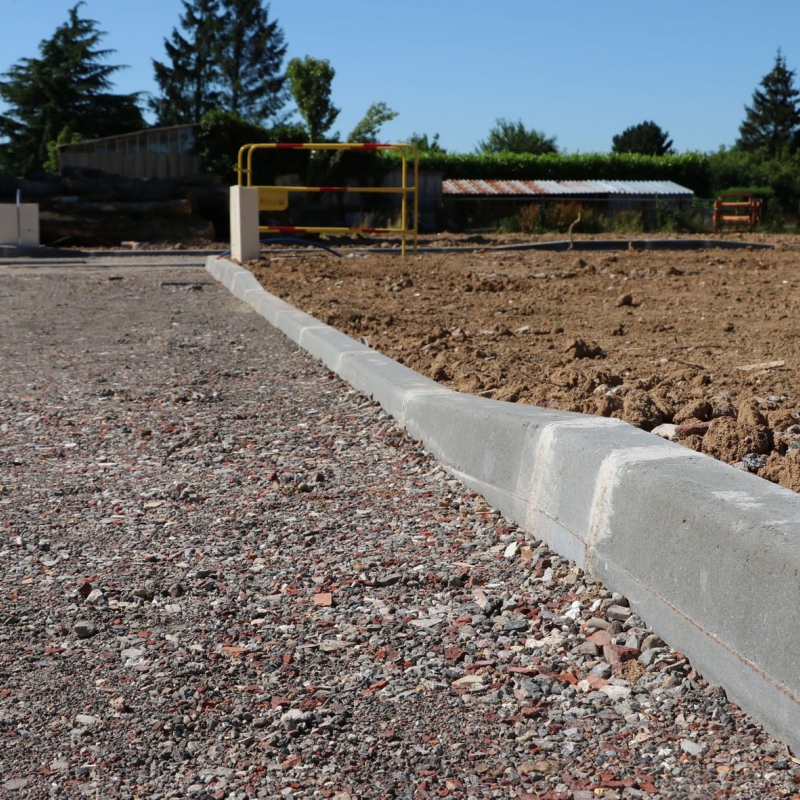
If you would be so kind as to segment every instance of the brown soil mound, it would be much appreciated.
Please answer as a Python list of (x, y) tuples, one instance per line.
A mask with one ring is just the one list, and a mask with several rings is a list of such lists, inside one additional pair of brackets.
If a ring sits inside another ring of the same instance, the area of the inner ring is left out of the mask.
[[(643, 429), (654, 431), (800, 492), (800, 374), (798, 354), (798, 307), (800, 303), (800, 251), (784, 236), (773, 250), (628, 251), (610, 252), (477, 251), (400, 257), (375, 250), (368, 253), (340, 247), (347, 257), (337, 258), (318, 250), (269, 255), (247, 265), (270, 292), (406, 365), (457, 390), (501, 400), (621, 418)], [(448, 244), (465, 240), (449, 235)]]

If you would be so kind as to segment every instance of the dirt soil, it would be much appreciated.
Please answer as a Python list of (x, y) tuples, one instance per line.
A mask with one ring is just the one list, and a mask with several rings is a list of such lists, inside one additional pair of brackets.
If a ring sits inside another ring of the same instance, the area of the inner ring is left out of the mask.
[(454, 389), (494, 399), (619, 418), (800, 492), (800, 361), (798, 351), (800, 292), (800, 240), (795, 237), (753, 237), (776, 245), (773, 250), (642, 251), (601, 252), (499, 251), (490, 248), (510, 240), (445, 235), (422, 241), (421, 245), (463, 245), (463, 253), (421, 253), (403, 258), (375, 248), (368, 252), (345, 246), (336, 248), (342, 259), (315, 248), (273, 253), (247, 264), (267, 290), (399, 362)]

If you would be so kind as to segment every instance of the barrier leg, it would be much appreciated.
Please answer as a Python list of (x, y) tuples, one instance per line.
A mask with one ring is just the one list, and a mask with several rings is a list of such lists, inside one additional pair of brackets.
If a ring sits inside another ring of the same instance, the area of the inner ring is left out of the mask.
[(231, 186), (230, 191), (230, 210), (231, 252), (232, 258), (240, 262), (258, 259), (260, 250), (259, 245), (259, 189), (254, 187)]

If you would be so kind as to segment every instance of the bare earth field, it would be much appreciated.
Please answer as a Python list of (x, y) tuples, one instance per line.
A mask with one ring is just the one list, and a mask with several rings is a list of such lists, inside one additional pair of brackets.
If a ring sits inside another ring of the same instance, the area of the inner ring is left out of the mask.
[(402, 257), (381, 251), (380, 245), (366, 252), (347, 245), (335, 248), (343, 259), (314, 248), (264, 254), (261, 261), (246, 263), (267, 290), (401, 363), (456, 390), (507, 401), (616, 417), (800, 492), (800, 360), (798, 356), (798, 307), (800, 303), (800, 241), (793, 237), (748, 237), (749, 241), (771, 241), (776, 249), (657, 251), (633, 249), (620, 252), (564, 252), (492, 249), (495, 245), (530, 242), (530, 238), (459, 237), (445, 234), (420, 240), (420, 246), (463, 246), (463, 252), (423, 253)]

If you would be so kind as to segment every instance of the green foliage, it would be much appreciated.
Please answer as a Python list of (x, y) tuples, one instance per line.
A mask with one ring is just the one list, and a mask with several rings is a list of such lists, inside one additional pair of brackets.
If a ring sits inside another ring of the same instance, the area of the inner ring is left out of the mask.
[(28, 170), (41, 168), (48, 159), (48, 147), (66, 127), (83, 138), (94, 138), (140, 130), (145, 124), (137, 104), (137, 94), (119, 95), (110, 93), (112, 75), (123, 67), (105, 64), (105, 60), (113, 51), (96, 47), (105, 34), (98, 30), (96, 21), (81, 18), (78, 13), (82, 3), (78, 3), (69, 10), (68, 20), (57, 28), (52, 37), (39, 44), (40, 58), (24, 58), (8, 70), (0, 83), (0, 97), (9, 107), (0, 120), (0, 137), (7, 140), (0, 150), (0, 161), (7, 171), (20, 174)]
[(737, 144), (737, 148), (753, 153), (760, 153), (770, 158), (785, 153), (795, 152), (800, 144), (800, 106), (798, 102), (800, 95), (794, 85), (794, 71), (788, 69), (784, 58), (779, 50), (773, 69), (762, 80), (760, 85), (764, 90), (755, 89), (752, 105), (746, 108), (746, 116), (740, 127), (740, 134)]
[(397, 112), (393, 111), (385, 102), (378, 102), (370, 105), (364, 116), (347, 137), (346, 141), (356, 143), (374, 143), (378, 141), (378, 135), (382, 126), (397, 117)]
[(740, 150), (721, 150), (709, 157), (714, 194), (736, 187), (767, 187), (775, 201), (769, 203), (773, 212), (780, 210), (788, 212), (796, 211), (800, 190), (800, 151), (774, 158), (767, 158), (761, 153), (750, 153)]
[(180, 26), (185, 36), (175, 27), (169, 40), (165, 39), (164, 44), (167, 56), (167, 62), (153, 61), (156, 81), (160, 89), (160, 95), (149, 98), (149, 106), (156, 113), (158, 125), (173, 125), (197, 122), (204, 114), (219, 106), (219, 97), (217, 87), (219, 72), (217, 61), (222, 26), (219, 14), (221, 0), (182, 0), (184, 12), (180, 19)]
[(288, 98), (282, 66), (287, 48), (284, 34), (276, 21), (269, 21), (269, 6), (262, 5), (262, 0), (222, 0), (222, 24), (218, 50), (219, 72), (219, 101), (222, 108), (256, 123), (275, 120), (281, 123), (286, 119), (279, 119), (278, 114)]
[(285, 78), (281, 71), (286, 48), (283, 32), (275, 21), (269, 22), (268, 6), (264, 7), (261, 0), (182, 0), (184, 12), (179, 19), (181, 32), (176, 28), (164, 43), (167, 57), (164, 62), (152, 60), (160, 94), (150, 98), (149, 105), (156, 114), (158, 125), (172, 125), (196, 122), (211, 110), (221, 108), (258, 124), (275, 119), (286, 101)]
[[(197, 153), (201, 157), (204, 169), (217, 175), (231, 186), (237, 182), (236, 168), (239, 150), (244, 144), (294, 142), (302, 140), (303, 130), (297, 125), (284, 125), (269, 129), (257, 125), (229, 112), (215, 110), (207, 114), (201, 119), (197, 140)], [(290, 173), (305, 174), (308, 167), (309, 151), (299, 150), (264, 150), (254, 153), (253, 162), (254, 173), (252, 184), (257, 185), (273, 185), (277, 176)]]
[(55, 174), (60, 172), (59, 145), (78, 142), (82, 140), (81, 134), (72, 131), (69, 127), (64, 127), (55, 140), (47, 143), (47, 147), (48, 157), (43, 166), (46, 171)]
[(446, 150), (439, 145), (439, 135), (437, 132), (430, 140), (427, 134), (421, 134), (413, 133), (405, 142), (416, 148), (420, 152), (427, 152), (446, 153)]
[(531, 129), (527, 130), (521, 120), (515, 122), (502, 118), (497, 119), (486, 140), (480, 140), (475, 151), (480, 154), (498, 154), (502, 153), (537, 154), (558, 153), (555, 137), (548, 137), (542, 132)]
[[(287, 70), (289, 90), (297, 106), (305, 125), (303, 139), (310, 142), (322, 142), (341, 111), (334, 106), (331, 100), (332, 81), (335, 75), (335, 71), (327, 60), (307, 56), (303, 59), (295, 58), (290, 61)], [(337, 139), (338, 133), (332, 138)]]
[(646, 121), (634, 126), (629, 127), (620, 134), (614, 136), (612, 140), (612, 153), (634, 153), (651, 156), (659, 156), (674, 154), (673, 143), (668, 133), (664, 131), (655, 123), (651, 121)]

